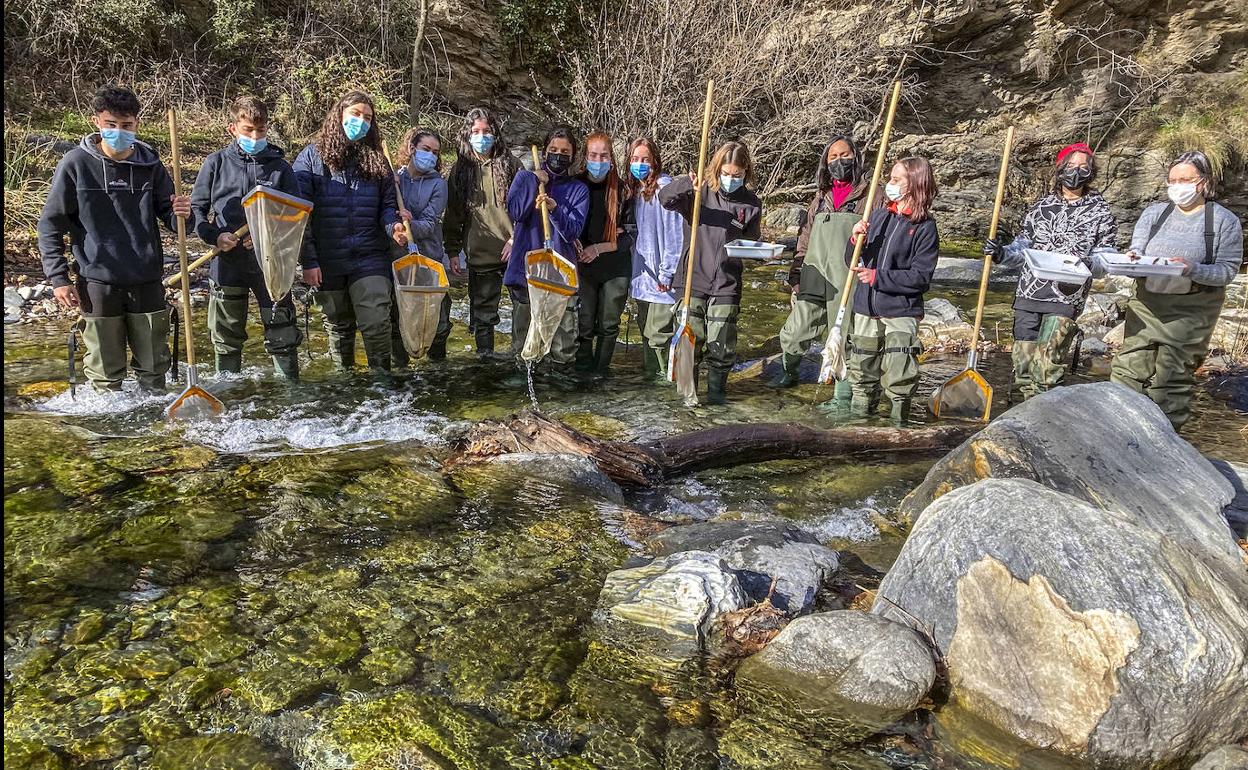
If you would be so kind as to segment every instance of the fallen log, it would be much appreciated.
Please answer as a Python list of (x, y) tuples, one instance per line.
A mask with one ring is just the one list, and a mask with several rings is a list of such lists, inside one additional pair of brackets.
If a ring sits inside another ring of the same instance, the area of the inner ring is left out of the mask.
[(621, 485), (637, 487), (650, 486), (668, 478), (702, 470), (784, 459), (876, 455), (902, 452), (924, 454), (950, 450), (983, 426), (970, 424), (946, 424), (914, 429), (863, 427), (820, 429), (793, 423), (740, 424), (702, 429), (643, 443), (601, 440), (578, 431), (565, 424), (527, 409), (504, 421), (482, 421), (455, 444), (449, 464), (475, 462), (510, 453), (551, 453), (574, 454), (592, 459), (603, 473)]

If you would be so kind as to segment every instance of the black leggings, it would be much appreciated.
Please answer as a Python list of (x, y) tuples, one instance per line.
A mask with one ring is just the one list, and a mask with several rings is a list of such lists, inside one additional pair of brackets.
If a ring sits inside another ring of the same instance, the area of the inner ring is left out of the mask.
[(79, 279), (76, 286), (80, 301), (82, 314), (87, 317), (120, 317), (128, 314), (145, 314), (159, 311), (167, 308), (164, 289), (161, 280), (132, 286), (120, 286)]

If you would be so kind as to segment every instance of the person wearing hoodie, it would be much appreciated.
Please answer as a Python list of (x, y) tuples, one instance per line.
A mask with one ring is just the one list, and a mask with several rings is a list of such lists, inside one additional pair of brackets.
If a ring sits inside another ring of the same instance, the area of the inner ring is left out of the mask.
[[(788, 278), (793, 293), (791, 311), (780, 333), (782, 352), (782, 371), (765, 385), (772, 388), (788, 388), (798, 384), (798, 368), (802, 357), (814, 341), (825, 341), (829, 325), (835, 320), (848, 273), (845, 251), (849, 246), (852, 229), (862, 217), (870, 181), (864, 177), (863, 156), (849, 134), (835, 134), (824, 148), (815, 176), (816, 191), (808, 207)], [(839, 410), (848, 409), (852, 397), (848, 380), (837, 382), (831, 407)], [(852, 328), (852, 303), (847, 308), (844, 328)], [(884, 195), (877, 195), (877, 206), (882, 205)]]
[(1024, 248), (1067, 254), (1084, 262), (1094, 278), (1104, 274), (1102, 263), (1093, 256), (1093, 250), (1114, 248), (1118, 226), (1106, 200), (1091, 186), (1097, 177), (1097, 162), (1090, 146), (1077, 142), (1064, 147), (1056, 156), (1050, 191), (1026, 212), (1017, 240), (999, 232), (996, 240), (985, 241), (984, 254), (1000, 264), (1023, 265), (1014, 300), (1013, 349), (1014, 381), (1010, 391), (1011, 401), (1017, 393), (1024, 400), (1061, 384), (1065, 376), (1072, 343), (1079, 332), (1076, 320), (1084, 307), (1091, 284), (1091, 277), (1082, 283), (1061, 283), (1033, 276), (1025, 260)]
[(1212, 163), (1204, 153), (1192, 150), (1178, 155), (1170, 164), (1167, 174), (1167, 202), (1155, 202), (1146, 208), (1134, 227), (1128, 257), (1163, 257), (1182, 265), (1182, 275), (1138, 279), (1126, 311), (1124, 342), (1113, 361), (1111, 380), (1149, 397), (1160, 407), (1177, 431), (1190, 418), (1196, 371), (1206, 355), (1226, 297), (1226, 288), (1234, 279), (1243, 263), (1244, 225), (1234, 212), (1216, 201), (1218, 191)]
[(631, 203), (634, 234), (630, 293), (637, 303), (639, 324), (643, 339), (643, 369), (645, 378), (652, 382), (668, 382), (667, 374), (668, 352), (672, 336), (676, 298), (672, 290), (672, 283), (684, 246), (683, 219), (678, 212), (665, 209), (661, 204), (658, 193), (672, 182), (672, 178), (664, 173), (659, 147), (652, 139), (642, 137), (635, 140), (629, 146), (629, 170), (624, 189), (625, 203)]
[(479, 358), (491, 358), (495, 348), (494, 330), (500, 320), (498, 310), (502, 292), (505, 256), (511, 249), (512, 225), (507, 206), (507, 195), (517, 168), (517, 163), (503, 143), (497, 118), (488, 110), (476, 107), (467, 114), (457, 145), (457, 157), (448, 174), (448, 199), (443, 228), (445, 251), (452, 259), (453, 270), (459, 269), (455, 258), (462, 252), (466, 253), (470, 307), (470, 326)]
[[(504, 283), (508, 289), (513, 311), (512, 348), (517, 356), (523, 347), (528, 331), (530, 312), (525, 257), (528, 252), (545, 248), (541, 207), (545, 207), (549, 216), (553, 250), (571, 261), (577, 259), (575, 241), (583, 231), (588, 213), (590, 196), (588, 186), (571, 173), (579, 142), (569, 126), (555, 126), (543, 141), (544, 155), (540, 169), (518, 171), (507, 195), (507, 207), (513, 222), (513, 244), (507, 256)], [(577, 341), (578, 305), (576, 295), (571, 295), (546, 359), (556, 378), (568, 383), (575, 381), (575, 376), (569, 370), (574, 363)], [(518, 378), (509, 378), (507, 385), (517, 385), (527, 378), (521, 373)], [(539, 182), (545, 185), (545, 194), (539, 194)]]
[[(939, 238), (936, 223), (929, 213), (938, 189), (929, 162), (923, 157), (905, 157), (893, 166), (884, 192), (889, 203), (870, 214), (869, 220), (853, 225), (852, 237), (866, 236), (861, 252), (852, 301), (854, 309), (847, 361), (852, 394), (850, 409), (853, 416), (868, 416), (875, 411), (883, 394), (889, 398), (891, 419), (901, 427), (908, 423), (913, 396), (919, 384), (919, 355), (918, 323), (924, 313), (924, 295), (929, 287), (937, 263)], [(852, 258), (852, 244), (846, 244), (844, 255), (846, 265)]]
[[(38, 225), (38, 245), (46, 277), (52, 285), (55, 298), (65, 308), (79, 307), (84, 321), (84, 372), (96, 390), (120, 390), (127, 373), (127, 346), (131, 354), (130, 364), (142, 389), (163, 393), (171, 360), (168, 345), (169, 314), (162, 282), (163, 254), (158, 224), (176, 232), (178, 217), (191, 218), (190, 198), (174, 195), (174, 182), (152, 147), (136, 140), (141, 104), (131, 89), (108, 85), (96, 91), (92, 103), (92, 122), (98, 131), (87, 136), (58, 163)], [(73, 273), (64, 252), (67, 235), (74, 258)]]
[[(449, 274), (458, 263), (447, 258), (443, 243), (442, 217), (447, 205), (447, 182), (441, 175), (441, 139), (437, 133), (427, 128), (411, 128), (405, 134), (400, 145), (398, 178), (403, 205), (411, 216), (410, 225), (418, 252), (428, 258), (440, 262)], [(431, 360), (438, 361), (446, 359), (448, 339), (451, 331), (451, 299), (448, 291), (441, 304), (438, 327), (426, 355)], [(402, 360), (407, 358), (401, 338), (396, 341), (395, 354), (403, 353)], [(397, 302), (392, 321), (397, 331)]]
[(229, 145), (206, 158), (195, 181), (191, 202), (198, 237), (221, 252), (210, 264), (210, 291), (207, 326), (214, 347), (217, 372), (239, 372), (241, 368), (250, 293), (256, 297), (264, 333), (265, 350), (272, 358), (276, 372), (290, 380), (299, 378), (298, 347), (303, 338), (297, 326), (295, 307), (289, 294), (275, 305), (270, 296), (254, 252), (251, 235), (241, 239), (233, 233), (247, 222), (241, 201), (259, 185), (297, 196), (301, 190), (282, 149), (267, 140), (268, 107), (261, 99), (244, 95), (231, 104), (228, 131), (235, 138)]
[(628, 296), (631, 273), (631, 235), (625, 233), (625, 222), (632, 217), (623, 204), (623, 184), (617, 171), (610, 136), (602, 131), (588, 135), (585, 141), (586, 169), (579, 177), (589, 189), (589, 207), (582, 233), (574, 245), (577, 249), (579, 312), (576, 363), (578, 371), (600, 378), (607, 377), (619, 334), (620, 322)]
[(331, 358), (343, 372), (353, 369), (355, 358), (355, 336), (357, 327), (363, 340), (368, 366), (374, 372), (390, 372), (392, 365), (392, 275), (388, 239), (402, 246), (408, 242), (397, 208), (393, 172), (384, 155), (382, 134), (374, 119), (373, 101), (366, 94), (353, 90), (328, 110), (316, 141), (302, 149), (293, 166), (303, 196), (314, 204), (301, 260), (304, 282), (317, 289), (316, 301), (325, 319)]
[[(742, 261), (727, 255), (725, 245), (737, 239), (758, 240), (761, 236), (762, 202), (753, 191), (754, 170), (747, 146), (730, 140), (717, 151), (708, 165), (702, 191), (696, 254), (693, 258), (692, 283), (687, 322), (695, 337), (698, 361), (705, 357), (707, 365), (707, 404), (722, 404), (726, 402), (727, 379), (736, 357), (737, 322), (742, 294)], [(672, 280), (673, 293), (683, 299), (690, 256), (688, 249), (695, 191), (695, 173), (676, 179), (659, 192), (660, 204), (668, 210), (678, 212), (684, 220), (684, 250)], [(682, 309), (678, 306), (675, 312), (678, 317)]]

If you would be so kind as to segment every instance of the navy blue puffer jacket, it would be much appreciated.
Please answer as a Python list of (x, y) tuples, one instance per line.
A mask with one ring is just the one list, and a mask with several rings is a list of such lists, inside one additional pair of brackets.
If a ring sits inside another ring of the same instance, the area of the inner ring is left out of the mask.
[(351, 167), (333, 172), (325, 163), (313, 143), (302, 150), (292, 165), (303, 196), (314, 204), (308, 236), (301, 261), (304, 268), (321, 268), (326, 276), (344, 276), (390, 275), (389, 234), (399, 220), (393, 181), (389, 178), (378, 180), (363, 178)]

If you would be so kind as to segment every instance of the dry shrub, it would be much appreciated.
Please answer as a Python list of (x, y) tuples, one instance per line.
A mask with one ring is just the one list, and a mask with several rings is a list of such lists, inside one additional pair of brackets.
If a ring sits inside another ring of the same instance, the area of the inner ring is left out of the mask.
[(15, 125), (6, 125), (4, 132), (4, 226), (6, 234), (22, 232), (30, 233), (35, 230), (50, 184), (51, 174), (61, 157), (48, 142), (32, 141), (27, 131)]
[(670, 169), (693, 167), (700, 130), (706, 80), (716, 80), (712, 134), (715, 141), (739, 138), (749, 144), (758, 171), (761, 194), (775, 193), (783, 180), (808, 176), (812, 151), (820, 147), (832, 130), (848, 131), (876, 114), (893, 73), (886, 65), (877, 39), (886, 14), (879, 7), (835, 0), (817, 12), (808, 4), (791, 0), (687, 0), (604, 0), (581, 11), (591, 43), (568, 58), (571, 102), (584, 130), (603, 128), (619, 139), (648, 136), (658, 140)]

